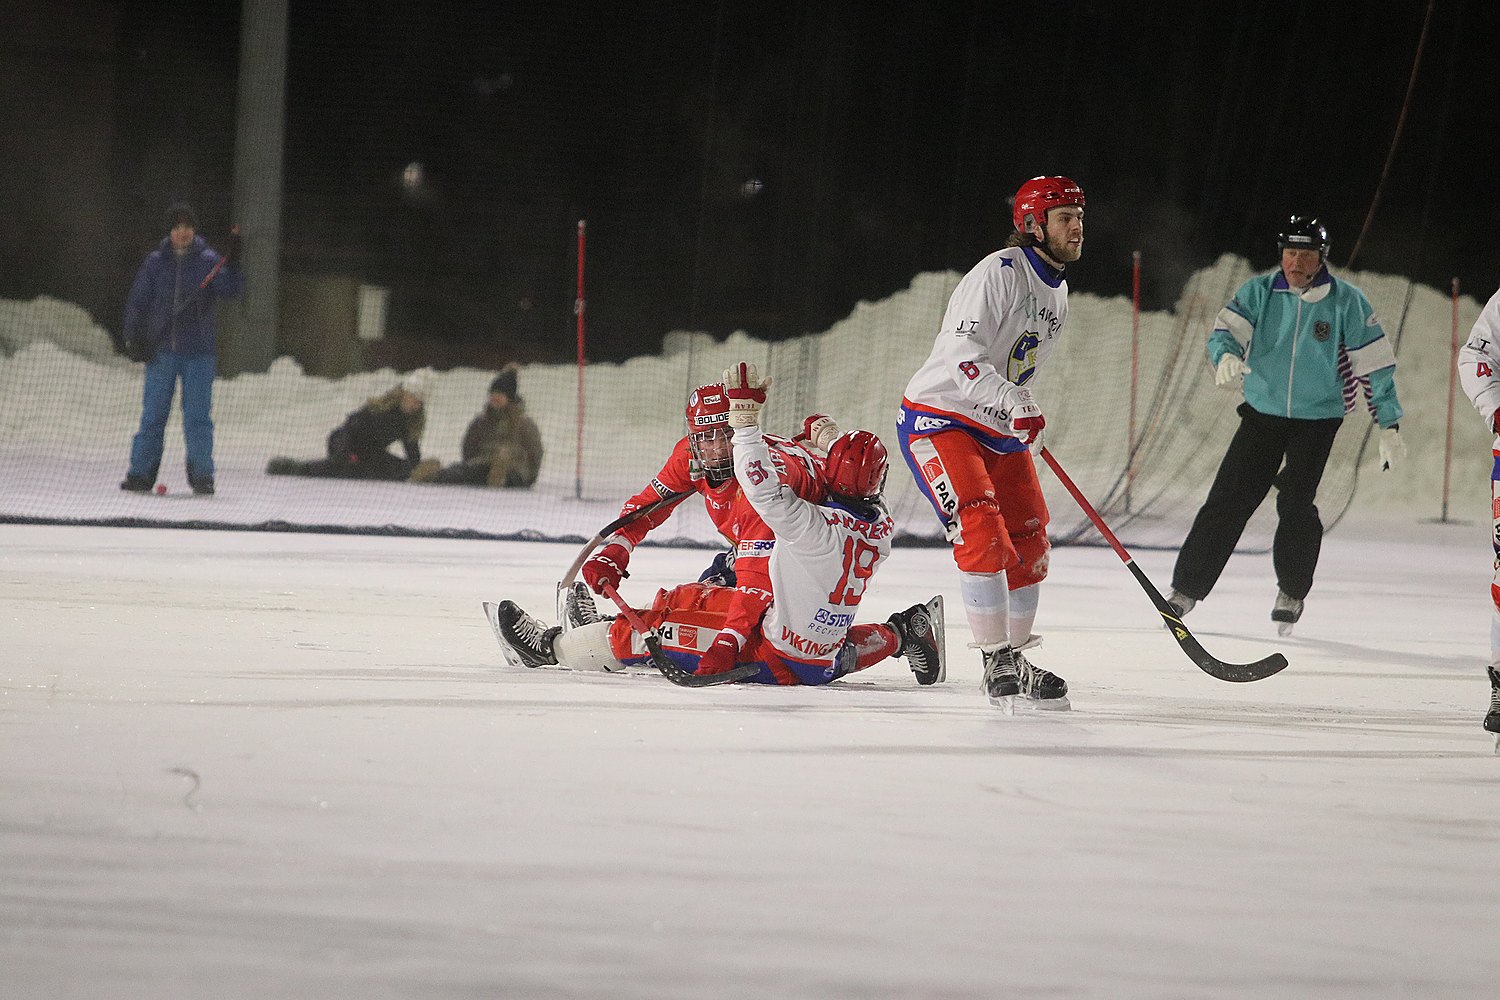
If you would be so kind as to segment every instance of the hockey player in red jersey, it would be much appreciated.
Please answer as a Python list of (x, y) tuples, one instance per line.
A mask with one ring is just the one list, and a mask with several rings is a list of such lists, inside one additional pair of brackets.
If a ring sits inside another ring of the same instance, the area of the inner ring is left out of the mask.
[[(853, 625), (855, 611), (875, 570), (889, 553), (894, 524), (880, 499), (888, 464), (884, 445), (866, 430), (843, 435), (830, 444), (826, 462), (827, 496), (820, 505), (799, 497), (775, 471), (778, 460), (757, 423), (769, 381), (760, 384), (754, 365), (741, 365), (726, 374), (735, 430), (733, 462), (740, 493), (730, 507), (748, 506), (776, 531), (755, 558), (767, 558), (772, 600), (764, 616), (747, 627), (735, 611), (745, 578), (736, 590), (697, 582), (660, 592), (642, 619), (659, 634), (664, 653), (690, 672), (714, 675), (748, 662), (761, 666), (756, 682), (787, 685), (824, 684), (893, 656), (904, 656), (920, 684), (938, 683), (945, 674), (941, 597), (892, 616), (886, 623)], [(644, 643), (624, 618), (599, 622), (586, 591), (575, 585), (565, 617), (576, 628), (545, 627), (509, 600), (485, 608), (508, 661), (525, 667), (559, 663), (573, 668), (611, 670), (648, 661)]]
[(1067, 709), (1067, 685), (1061, 678), (1030, 663), (1020, 651), (1036, 643), (1032, 631), (1040, 583), (1048, 572), (1047, 509), (1028, 447), (1039, 447), (1045, 419), (1032, 391), (1035, 376), (1061, 334), (1068, 314), (1065, 266), (1081, 257), (1085, 196), (1076, 181), (1056, 176), (1032, 178), (1019, 188), (1013, 206), (1014, 231), (1006, 247), (987, 256), (960, 281), (952, 295), (932, 351), (906, 387), (898, 420), (899, 443), (910, 471), (942, 523), (961, 574), (961, 591), (974, 642), (983, 655), (985, 689), (992, 703), (1009, 708), (1018, 696), (1035, 707)]
[[(755, 625), (771, 597), (766, 565), (773, 534), (749, 504), (736, 502), (742, 495), (734, 476), (729, 421), (730, 404), (721, 383), (712, 383), (693, 390), (686, 407), (687, 435), (678, 442), (664, 465), (648, 485), (623, 505), (622, 516), (675, 494), (701, 493), (710, 519), (734, 549), (735, 598), (729, 621), (746, 633)], [(803, 432), (793, 439), (767, 435), (777, 475), (798, 495), (815, 501), (822, 496), (822, 451), (839, 432), (834, 421), (816, 413), (804, 422)], [(605, 583), (618, 588), (627, 571), (632, 550), (647, 534), (670, 516), (680, 499), (631, 522), (604, 541), (599, 551), (581, 567), (583, 579), (595, 594), (603, 594)]]

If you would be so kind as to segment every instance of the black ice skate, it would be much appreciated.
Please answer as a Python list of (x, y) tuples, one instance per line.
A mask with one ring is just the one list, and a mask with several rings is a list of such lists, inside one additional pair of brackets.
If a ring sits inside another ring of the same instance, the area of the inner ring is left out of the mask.
[[(1500, 674), (1494, 666), (1487, 667), (1487, 672), (1492, 688), (1490, 706), (1483, 723), (1484, 729), (1500, 737)], [(1500, 747), (1500, 740), (1497, 740), (1497, 747)]]
[(1179, 619), (1192, 611), (1198, 601), (1173, 588), (1169, 594), (1166, 600)]
[(1304, 608), (1304, 601), (1290, 596), (1282, 591), (1278, 591), (1277, 599), (1271, 613), (1271, 619), (1278, 624), (1278, 635), (1283, 637), (1291, 635), (1293, 626), (1299, 620)]
[(563, 630), (565, 631), (585, 625), (595, 624), (609, 619), (599, 613), (592, 594), (584, 582), (576, 581), (565, 592), (562, 611), (560, 616)]
[(1016, 662), (1016, 653), (1009, 646), (984, 652), (984, 689), (991, 703), (1009, 712), (1014, 711), (1014, 699), (1020, 690), (1020, 686)]
[(553, 648), (554, 641), (563, 630), (559, 627), (546, 627), (510, 600), (495, 604), (484, 602), (483, 607), (507, 662), (514, 666), (534, 667), (557, 664)]
[(1037, 667), (1017, 650), (1012, 653), (1020, 692), (1027, 706), (1045, 710), (1065, 711), (1070, 709), (1070, 703), (1067, 697), (1068, 687), (1063, 679), (1045, 669)]
[(919, 685), (931, 685), (944, 681), (946, 676), (945, 636), (943, 599), (940, 594), (925, 604), (919, 604), (891, 616), (888, 622), (896, 632), (901, 645), (894, 655), (905, 657)]

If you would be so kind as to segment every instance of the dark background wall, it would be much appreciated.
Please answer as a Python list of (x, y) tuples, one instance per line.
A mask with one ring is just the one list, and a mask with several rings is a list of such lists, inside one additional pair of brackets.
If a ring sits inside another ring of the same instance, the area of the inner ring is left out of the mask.
[[(591, 355), (615, 359), (654, 350), (669, 329), (746, 330), (771, 339), (827, 327), (860, 300), (887, 296), (924, 270), (965, 269), (1004, 240), (1014, 188), (1034, 173), (1069, 173), (1090, 196), (1087, 251), (1071, 279), (1075, 290), (1127, 294), (1131, 250), (1144, 252), (1147, 306), (1170, 306), (1187, 273), (1227, 251), (1272, 265), (1277, 224), (1291, 211), (1320, 213), (1333, 231), (1335, 264), (1345, 263), (1372, 205), (1404, 106), (1404, 133), (1357, 264), (1488, 296), (1498, 279), (1495, 80), (1491, 4), (1435, 3), (1415, 91), (1405, 94), (1428, 6), (1424, 2), (1294, 5), (1249, 0), (1221, 3), (904, 4), (840, 2), (428, 5), (327, 0), (290, 6), (283, 266), (289, 275), (336, 275), (391, 287), (391, 338), (371, 361), (467, 363), (572, 355), (576, 219), (587, 218)], [(161, 235), (161, 210), (176, 197), (193, 201), (212, 240), (229, 226), (239, 12), (236, 4), (9, 2), (0, 7), (0, 150), (7, 172), (0, 198), (0, 297), (50, 294), (81, 303), (113, 330), (135, 262)], [(424, 167), (420, 186), (400, 183), (408, 163)]]

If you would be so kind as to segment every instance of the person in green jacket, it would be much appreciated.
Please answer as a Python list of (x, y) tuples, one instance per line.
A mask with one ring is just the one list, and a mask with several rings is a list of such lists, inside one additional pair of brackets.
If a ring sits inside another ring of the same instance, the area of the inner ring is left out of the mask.
[(1314, 500), (1338, 429), (1362, 388), (1381, 430), (1379, 445), (1382, 467), (1389, 470), (1406, 455), (1398, 429), (1403, 412), (1396, 394), (1394, 350), (1362, 290), (1329, 274), (1327, 229), (1314, 217), (1292, 216), (1280, 235), (1281, 267), (1246, 281), (1219, 314), (1206, 346), (1217, 386), (1232, 389), (1243, 386), (1244, 401), (1237, 410), (1242, 421), (1223, 459), (1209, 493), (1178, 554), (1169, 601), (1181, 616), (1210, 594), (1250, 518), (1274, 484), (1277, 488), (1278, 524), (1273, 541), (1273, 562), (1279, 590), (1271, 615), (1284, 636), (1300, 618), (1319, 557), (1323, 528)]
[(445, 467), (432, 460), (420, 464), (411, 474), (411, 481), (513, 488), (529, 488), (537, 481), (543, 456), (543, 444), (537, 424), (525, 413), (525, 404), (517, 390), (517, 366), (509, 365), (492, 380), (484, 410), (473, 419), (466, 430), (461, 447), (462, 461)]

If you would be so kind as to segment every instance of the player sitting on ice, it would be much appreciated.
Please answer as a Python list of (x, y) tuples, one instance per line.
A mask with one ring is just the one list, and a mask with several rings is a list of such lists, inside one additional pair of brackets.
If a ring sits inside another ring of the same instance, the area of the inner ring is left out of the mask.
[[(691, 392), (685, 411), (688, 434), (678, 442), (654, 479), (621, 507), (622, 516), (674, 494), (701, 493), (710, 519), (732, 546), (733, 560), (721, 555), (702, 579), (737, 589), (728, 624), (745, 635), (755, 626), (771, 597), (766, 563), (773, 536), (752, 507), (743, 501), (734, 475), (729, 422), (730, 405), (722, 383), (709, 383)], [(839, 430), (831, 419), (817, 413), (805, 420), (803, 434), (793, 439), (766, 435), (776, 475), (798, 495), (813, 501), (823, 498), (822, 453)], [(605, 583), (617, 589), (627, 572), (631, 551), (651, 530), (664, 522), (681, 500), (667, 504), (617, 530), (581, 568), (582, 577), (594, 594), (604, 594)]]
[[(744, 364), (727, 374), (734, 426), (734, 469), (746, 499), (776, 531), (768, 569), (775, 597), (759, 624), (743, 632), (733, 624), (734, 590), (696, 582), (660, 592), (643, 619), (660, 634), (664, 654), (695, 673), (723, 673), (739, 663), (759, 663), (758, 683), (824, 684), (892, 656), (905, 656), (920, 685), (937, 683), (945, 677), (943, 610), (941, 596), (892, 616), (886, 624), (852, 625), (855, 611), (874, 572), (888, 553), (894, 525), (880, 498), (888, 464), (885, 448), (874, 434), (860, 430), (841, 436), (830, 445), (826, 462), (828, 497), (821, 505), (800, 498), (774, 475), (772, 450), (758, 430), (758, 417), (768, 384), (757, 381), (755, 367)], [(508, 662), (529, 667), (557, 663), (574, 668), (612, 670), (649, 660), (642, 641), (623, 618), (579, 624), (596, 615), (586, 588), (576, 584), (569, 596), (565, 620), (575, 628), (546, 627), (510, 601), (485, 607)]]

